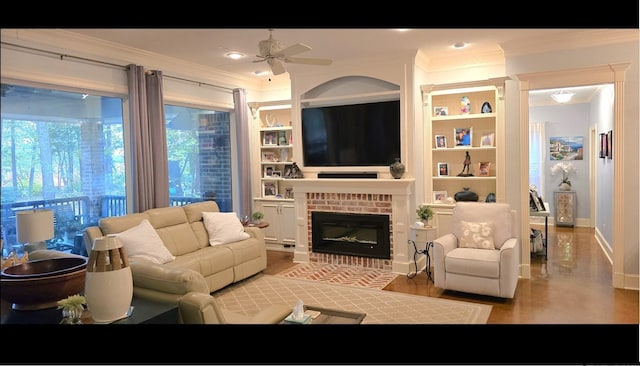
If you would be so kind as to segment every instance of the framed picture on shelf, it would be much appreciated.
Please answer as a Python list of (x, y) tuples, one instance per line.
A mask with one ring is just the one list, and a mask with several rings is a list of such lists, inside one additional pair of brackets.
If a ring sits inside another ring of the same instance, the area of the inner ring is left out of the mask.
[(263, 191), (263, 195), (266, 197), (275, 197), (278, 193), (277, 189), (277, 185), (273, 182), (263, 182), (262, 185)]
[(293, 168), (292, 170), (293, 165), (291, 164), (286, 164), (284, 167), (283, 178), (292, 178), (293, 176)]
[(465, 128), (454, 128), (455, 143), (455, 147), (469, 147), (471, 146), (472, 136), (472, 129), (471, 127), (467, 127)]
[(444, 135), (435, 135), (435, 146), (437, 149), (446, 148), (447, 148), (446, 136)]
[(434, 107), (434, 115), (437, 116), (447, 116), (448, 114), (448, 107)]
[(606, 136), (607, 144), (607, 157), (608, 159), (612, 159), (613, 153), (612, 154), (613, 149), (612, 138), (612, 130), (609, 130), (607, 133), (607, 138)]
[(278, 145), (278, 136), (276, 131), (265, 131), (263, 137), (263, 145), (267, 146), (272, 145)]
[(277, 161), (278, 159), (275, 153), (271, 151), (265, 151), (263, 152), (262, 153), (262, 161), (266, 162), (270, 162)]
[(445, 201), (447, 197), (447, 191), (433, 191), (433, 202), (436, 203), (440, 203), (445, 202)]
[(438, 177), (447, 176), (449, 176), (449, 168), (448, 163), (438, 163), (437, 165), (438, 173)]
[(273, 177), (273, 172), (274, 174), (275, 169), (273, 165), (265, 165), (264, 168), (264, 176), (265, 178), (269, 178)]
[(480, 144), (480, 146), (494, 146), (494, 142), (495, 134), (494, 132), (486, 132), (481, 135)]
[(275, 178), (281, 178), (282, 176), (282, 172), (280, 171), (274, 170), (272, 173), (272, 177)]
[(479, 162), (478, 165), (478, 176), (490, 176), (490, 174), (491, 162)]

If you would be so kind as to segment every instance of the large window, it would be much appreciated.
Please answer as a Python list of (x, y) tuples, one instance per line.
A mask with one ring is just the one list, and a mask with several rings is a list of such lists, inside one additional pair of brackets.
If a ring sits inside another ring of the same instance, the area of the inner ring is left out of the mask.
[(195, 197), (214, 200), (218, 203), (220, 210), (224, 212), (233, 212), (232, 191), (230, 112), (170, 105), (165, 105), (165, 114), (167, 130), (167, 141), (170, 201), (174, 204), (190, 201)]
[(86, 254), (80, 231), (85, 227), (96, 224), (101, 217), (126, 214), (125, 183), (125, 162), (123, 116), (123, 102), (121, 98), (16, 85), (2, 84), (1, 125), (1, 179), (2, 183), (1, 202), (1, 226), (4, 256), (13, 250), (20, 252), (24, 243), (18, 243), (16, 235), (16, 211), (38, 208), (48, 208), (54, 211), (54, 237), (46, 241), (47, 248), (67, 251), (79, 254)]

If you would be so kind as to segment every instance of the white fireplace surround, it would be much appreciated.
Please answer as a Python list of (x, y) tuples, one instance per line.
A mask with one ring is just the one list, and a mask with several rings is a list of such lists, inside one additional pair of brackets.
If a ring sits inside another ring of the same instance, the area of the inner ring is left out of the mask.
[(294, 255), (294, 262), (301, 263), (309, 263), (311, 254), (310, 250), (308, 222), (310, 215), (307, 198), (308, 193), (339, 193), (362, 194), (382, 194), (391, 196), (392, 231), (391, 238), (392, 248), (391, 269), (392, 273), (405, 274), (415, 271), (413, 255), (413, 248), (408, 245), (410, 225), (415, 221), (412, 210), (411, 202), (415, 201), (414, 195), (415, 189), (415, 179), (315, 179), (292, 179), (291, 182), (293, 187), (296, 223), (296, 243)]

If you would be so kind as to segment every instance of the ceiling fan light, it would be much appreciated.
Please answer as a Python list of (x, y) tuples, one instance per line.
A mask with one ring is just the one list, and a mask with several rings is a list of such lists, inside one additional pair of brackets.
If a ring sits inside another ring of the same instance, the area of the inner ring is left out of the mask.
[(237, 59), (241, 59), (239, 58), (245, 57), (245, 54), (238, 52), (229, 52), (224, 55), (227, 57), (235, 60)]
[(572, 98), (575, 93), (562, 90), (561, 90), (551, 94), (551, 98), (556, 102), (561, 104), (569, 102)]

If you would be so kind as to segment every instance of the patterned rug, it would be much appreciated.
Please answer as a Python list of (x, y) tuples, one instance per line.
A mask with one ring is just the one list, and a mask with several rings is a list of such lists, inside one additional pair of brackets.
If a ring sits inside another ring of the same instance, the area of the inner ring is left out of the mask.
[(375, 289), (382, 289), (388, 284), (395, 279), (398, 275), (390, 272), (377, 269), (341, 265), (314, 263), (299, 263), (290, 269), (280, 272), (276, 276), (289, 278), (302, 279), (325, 282), (328, 283), (354, 286)]
[(304, 304), (333, 309), (366, 313), (362, 324), (486, 324), (493, 306), (489, 305), (400, 293), (341, 285), (329, 284), (317, 281), (294, 279), (262, 274), (259, 274), (219, 290), (212, 294), (223, 308), (248, 315), (254, 314), (269, 304), (279, 303), (288, 305), (293, 308), (299, 298)]

